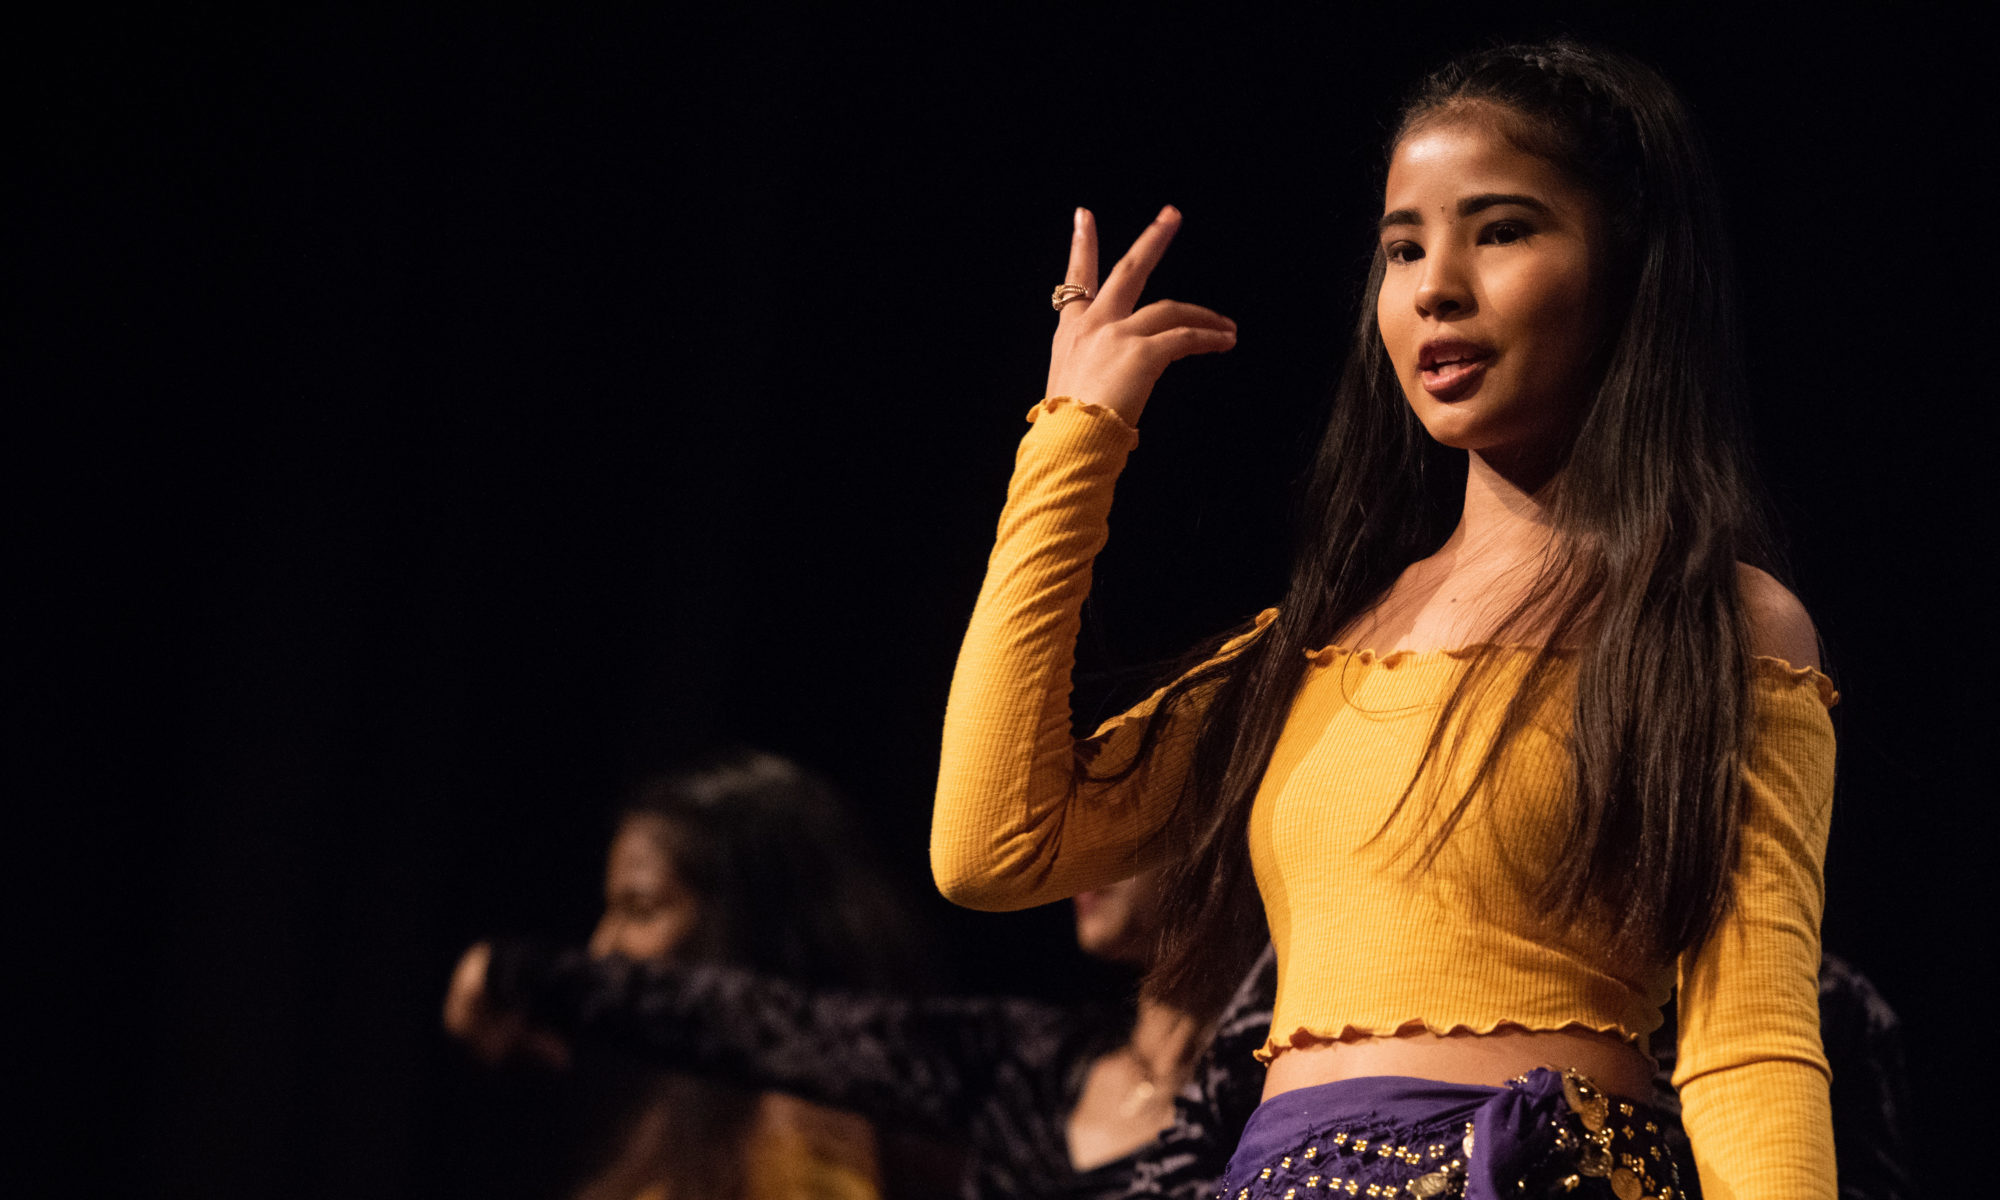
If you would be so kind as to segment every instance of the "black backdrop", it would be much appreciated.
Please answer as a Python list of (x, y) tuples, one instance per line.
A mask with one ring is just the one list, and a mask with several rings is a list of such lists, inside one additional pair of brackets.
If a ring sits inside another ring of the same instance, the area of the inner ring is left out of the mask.
[(240, 14), (205, 5), (142, 17), (89, 9), (12, 47), (28, 92), (16, 114), (14, 397), (24, 723), (18, 986), (34, 995), (31, 1155), (69, 1190), (189, 1195), (549, 1195), (548, 1086), (466, 1067), (436, 1031), (435, 1007), (457, 949), (489, 930), (577, 936), (590, 922), (608, 803), (632, 771), (719, 737), (790, 752), (842, 781), (939, 934), (940, 962), (963, 986), (1062, 995), (1100, 984), (1067, 946), (1063, 912), (986, 916), (951, 910), (925, 890), (926, 814), (942, 700), (1024, 410), (1037, 394), (1072, 205), (1090, 203), (1117, 247), (1169, 200), (1188, 220), (1152, 292), (1206, 302), (1241, 322), (1236, 353), (1175, 368), (1148, 415), (1086, 627), (1087, 707), (1128, 696), (1135, 669), (1270, 602), (1279, 586), (1284, 501), (1327, 390), (1368, 244), (1380, 126), (1417, 70), (1490, 37), (1572, 30), (1642, 53), (1684, 87), (1720, 147), (1746, 272), (1761, 453), (1796, 534), (1797, 575), (1847, 697), (1826, 942), (1874, 976), (1907, 1020), (1926, 1162), (1941, 1185), (1977, 1130), (1970, 1088), (1991, 1069), (1989, 999), (1969, 978), (1991, 962), (1987, 747), (1994, 716), (1973, 464), (1986, 456), (1987, 212), (1958, 182), (1985, 116), (1946, 65), (1964, 35), (1921, 6), (1875, 16), (1513, 6), (1506, 12), (1418, 4), (1204, 16), (1147, 8), (746, 11), (615, 19)]

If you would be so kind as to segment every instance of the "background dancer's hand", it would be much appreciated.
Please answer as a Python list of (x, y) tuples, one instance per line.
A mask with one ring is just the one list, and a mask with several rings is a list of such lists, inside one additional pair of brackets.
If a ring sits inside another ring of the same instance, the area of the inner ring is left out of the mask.
[(525, 1056), (560, 1069), (570, 1065), (569, 1046), (559, 1035), (529, 1025), (524, 1015), (495, 1007), (486, 993), (486, 975), (491, 956), (491, 947), (482, 941), (466, 951), (455, 970), (444, 1005), (443, 1023), (447, 1031), (466, 1045), (475, 1056), (492, 1066), (509, 1059)]
[(1053, 346), (1046, 396), (1065, 396), (1113, 409), (1127, 422), (1135, 425), (1157, 380), (1171, 362), (1190, 355), (1226, 351), (1236, 344), (1236, 323), (1210, 309), (1169, 299), (1134, 308), (1147, 280), (1180, 226), (1181, 213), (1168, 205), (1137, 239), (1099, 286), (1097, 233), (1093, 215), (1087, 209), (1077, 209), (1065, 282), (1086, 288), (1092, 299), (1071, 302), (1063, 308)]

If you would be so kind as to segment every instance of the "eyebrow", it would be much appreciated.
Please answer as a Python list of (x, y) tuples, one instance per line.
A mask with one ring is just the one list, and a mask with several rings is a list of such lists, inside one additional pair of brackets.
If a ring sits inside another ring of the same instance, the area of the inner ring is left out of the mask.
[[(1545, 215), (1549, 210), (1547, 205), (1534, 197), (1523, 194), (1501, 193), (1483, 193), (1461, 199), (1458, 204), (1458, 216), (1463, 218), (1492, 207), (1507, 205), (1521, 206)], [(1423, 224), (1421, 214), (1414, 208), (1405, 208), (1386, 213), (1378, 223), (1378, 232), (1394, 226)]]

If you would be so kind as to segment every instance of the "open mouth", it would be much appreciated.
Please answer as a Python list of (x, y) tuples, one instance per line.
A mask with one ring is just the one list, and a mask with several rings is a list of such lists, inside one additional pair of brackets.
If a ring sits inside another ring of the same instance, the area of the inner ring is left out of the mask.
[(1425, 390), (1440, 400), (1454, 400), (1468, 394), (1477, 384), (1495, 353), (1489, 349), (1466, 341), (1453, 339), (1440, 339), (1423, 345), (1420, 354), (1419, 371)]
[(1490, 349), (1465, 340), (1440, 338), (1423, 344), (1420, 351), (1419, 368), (1426, 372), (1483, 361), (1494, 356)]

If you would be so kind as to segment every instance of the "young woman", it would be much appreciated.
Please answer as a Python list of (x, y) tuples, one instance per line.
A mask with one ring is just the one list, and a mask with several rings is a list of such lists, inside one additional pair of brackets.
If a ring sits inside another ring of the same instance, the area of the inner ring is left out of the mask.
[(1198, 305), (1137, 299), (1181, 219), (1167, 208), (1100, 283), (1091, 214), (1078, 210), (1045, 400), (1035, 407), (951, 690), (931, 851), (939, 886), (955, 901), (989, 909), (1036, 905), (1160, 863), (1168, 870), (1167, 946), (1153, 992), (1199, 1015), (1257, 942), (1259, 893), (1280, 964), (1264, 1097), (1224, 1178), (1227, 1197), (1349, 1195), (1681, 1194), (1645, 1097), (1650, 1064), (1640, 1047), (1678, 986), (1681, 1028), (1676, 1080), (1701, 1181), (1710, 1198), (1835, 1196), (1825, 1065), (1814, 1000), (1834, 743), (1812, 624), (1776, 579), (1737, 424), (1742, 385), (1714, 176), (1684, 107), (1657, 74), (1620, 56), (1563, 42), (1476, 53), (1429, 78), (1406, 107), (1392, 139), (1368, 294), (1313, 473), (1287, 595), (1190, 673), (1077, 743), (1067, 703), (1078, 617), (1118, 476), (1152, 385), (1173, 359), (1232, 347), (1234, 324)]

